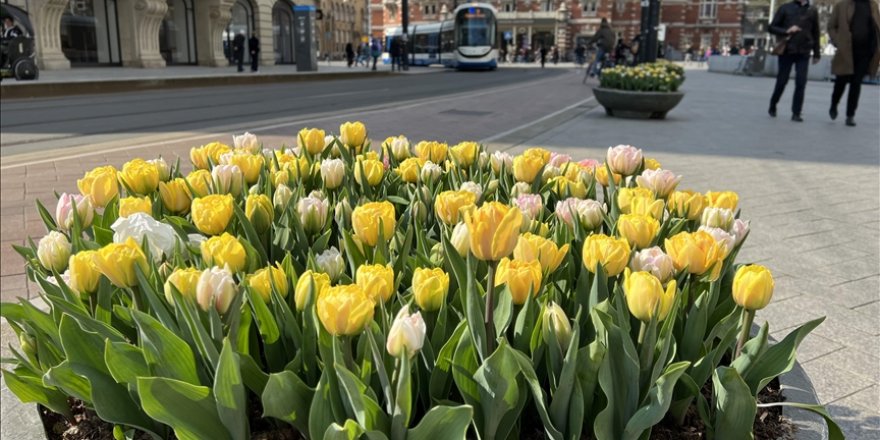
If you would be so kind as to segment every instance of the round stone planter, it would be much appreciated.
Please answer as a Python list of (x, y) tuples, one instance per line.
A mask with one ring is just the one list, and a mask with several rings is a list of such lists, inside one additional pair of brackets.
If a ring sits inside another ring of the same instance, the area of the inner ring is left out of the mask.
[(593, 87), (593, 93), (596, 99), (605, 109), (607, 115), (617, 117), (643, 119), (664, 119), (667, 113), (675, 107), (684, 97), (684, 92), (680, 91), (674, 92), (652, 92), (630, 91)]

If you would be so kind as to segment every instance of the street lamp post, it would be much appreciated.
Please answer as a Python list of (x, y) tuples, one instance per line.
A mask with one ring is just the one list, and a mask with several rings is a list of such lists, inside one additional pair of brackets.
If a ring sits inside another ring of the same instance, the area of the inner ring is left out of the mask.
[(660, 6), (660, 0), (641, 0), (640, 43), (638, 60), (643, 63), (656, 61), (658, 49), (658, 40), (657, 29), (659, 25)]

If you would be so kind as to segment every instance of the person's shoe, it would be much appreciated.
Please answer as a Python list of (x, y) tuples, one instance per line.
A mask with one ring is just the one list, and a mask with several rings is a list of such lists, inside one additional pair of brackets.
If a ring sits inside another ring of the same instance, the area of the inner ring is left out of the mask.
[(803, 118), (798, 114), (793, 114), (791, 120), (795, 122), (803, 122)]
[(777, 112), (775, 106), (771, 106), (768, 111), (769, 116), (774, 118), (777, 116)]
[(846, 120), (845, 125), (851, 127), (855, 127), (856, 125), (856, 124), (853, 117), (847, 117)]
[(832, 120), (836, 120), (838, 113), (836, 106), (832, 106), (829, 111), (829, 115)]

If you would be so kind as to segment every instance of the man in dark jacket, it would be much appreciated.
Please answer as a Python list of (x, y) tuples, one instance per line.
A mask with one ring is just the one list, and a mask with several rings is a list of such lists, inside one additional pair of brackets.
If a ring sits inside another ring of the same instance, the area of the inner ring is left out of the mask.
[(815, 8), (810, 5), (809, 0), (795, 0), (780, 7), (776, 13), (769, 27), (770, 32), (786, 40), (784, 52), (778, 58), (778, 73), (768, 112), (771, 117), (775, 117), (777, 112), (776, 106), (779, 101), (789, 79), (792, 67), (794, 65), (796, 74), (794, 95), (792, 105), (792, 121), (803, 122), (801, 115), (807, 78), (808, 63), (812, 52), (813, 64), (818, 63), (820, 57), (818, 13)]
[(603, 62), (606, 56), (613, 50), (616, 39), (614, 31), (611, 28), (607, 18), (603, 17), (599, 29), (593, 37), (589, 41), (590, 44), (596, 43), (597, 51), (596, 57), (591, 69), (590, 76), (596, 75), (601, 68)]
[(251, 64), (251, 72), (257, 72), (258, 68), (260, 48), (260, 40), (254, 32), (248, 42), (248, 47), (250, 56)]
[(235, 35), (232, 44), (233, 63), (236, 63), (238, 72), (244, 72), (243, 66), (245, 37), (243, 33), (239, 33)]
[(394, 71), (396, 65), (399, 72), (401, 69), (401, 61), (400, 63), (401, 55), (401, 50), (400, 37), (391, 38), (389, 51), (389, 55), (391, 59), (391, 70)]
[(855, 126), (854, 116), (859, 100), (861, 84), (866, 74), (873, 76), (877, 74), (880, 57), (880, 9), (876, 0), (840, 0), (834, 7), (828, 23), (828, 33), (832, 42), (837, 48), (831, 63), (832, 73), (836, 75), (829, 113), (833, 121), (837, 116), (837, 106), (847, 85), (849, 85), (846, 110), (846, 126)]

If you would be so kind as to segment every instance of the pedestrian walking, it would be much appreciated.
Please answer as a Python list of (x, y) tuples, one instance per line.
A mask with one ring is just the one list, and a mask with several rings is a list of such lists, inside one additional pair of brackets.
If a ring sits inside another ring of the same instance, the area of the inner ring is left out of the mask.
[(831, 100), (830, 116), (833, 121), (838, 115), (837, 107), (848, 84), (849, 86), (846, 110), (846, 126), (855, 126), (854, 117), (858, 104), (862, 82), (866, 74), (873, 76), (877, 74), (880, 57), (880, 9), (876, 0), (842, 0), (834, 5), (828, 24), (828, 33), (832, 43), (837, 47), (831, 65), (835, 80)]
[(591, 44), (595, 43), (597, 47), (597, 53), (594, 61), (591, 65), (588, 71), (590, 77), (597, 76), (606, 57), (613, 50), (615, 42), (615, 34), (610, 25), (607, 18), (603, 17), (598, 31), (590, 38), (589, 43)]
[(546, 61), (547, 53), (548, 52), (545, 46), (544, 47), (543, 43), (539, 51), (540, 61), (542, 70), (545, 66)]
[(244, 72), (243, 64), (244, 58), (244, 47), (246, 38), (243, 33), (237, 33), (233, 39), (232, 45), (233, 61), (237, 66), (237, 72)]
[(248, 42), (248, 48), (250, 56), (251, 66), (251, 72), (257, 72), (258, 68), (260, 48), (260, 41), (256, 34), (254, 32)]
[(803, 122), (802, 111), (810, 54), (812, 53), (813, 64), (817, 64), (821, 56), (820, 49), (818, 15), (817, 10), (809, 4), (809, 0), (794, 0), (779, 8), (769, 28), (770, 32), (777, 35), (778, 56), (778, 73), (768, 112), (772, 118), (777, 115), (777, 105), (783, 93), (790, 76), (792, 67), (795, 67), (795, 89), (792, 104), (792, 121)]
[(585, 57), (586, 49), (584, 45), (579, 43), (575, 50), (575, 54), (576, 62), (579, 66), (583, 66), (585, 62)]
[(378, 39), (373, 38), (370, 50), (370, 54), (372, 57), (372, 70), (375, 71), (377, 70), (377, 61), (381, 53), (381, 47)]
[(398, 71), (401, 71), (401, 49), (400, 38), (391, 38), (389, 53), (391, 60), (391, 71), (394, 71), (396, 65)]
[(347, 63), (347, 67), (351, 68), (353, 64), (354, 60), (354, 50), (351, 42), (348, 42), (345, 47), (345, 51)]
[(560, 53), (559, 55), (559, 50), (557, 46), (553, 46), (552, 55), (552, 61), (554, 65), (557, 65), (559, 61)]

